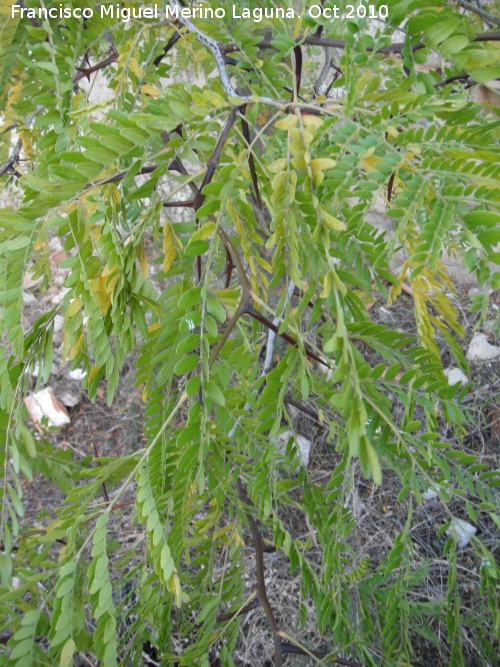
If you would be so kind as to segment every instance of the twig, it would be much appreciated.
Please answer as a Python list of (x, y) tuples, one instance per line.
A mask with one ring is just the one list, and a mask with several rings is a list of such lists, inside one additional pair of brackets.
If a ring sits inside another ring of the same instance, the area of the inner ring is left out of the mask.
[(295, 46), (293, 51), (294, 57), (294, 71), (295, 69), (294, 87), (291, 100), (293, 103), (297, 99), (300, 93), (303, 59), (301, 46)]
[(245, 313), (248, 300), (251, 294), (251, 285), (238, 254), (230, 240), (222, 228), (219, 228), (218, 233), (224, 245), (229, 252), (240, 277), (241, 289), (241, 295), (239, 304), (233, 316), (230, 320), (218, 341), (214, 347), (209, 357), (209, 367), (213, 364), (218, 356), (225, 342), (236, 325), (237, 321)]
[[(327, 651), (305, 650), (301, 646), (286, 643), (282, 643), (281, 647), (282, 653), (288, 653), (300, 655), (311, 656), (311, 655), (321, 660), (322, 659), (327, 657), (331, 652)], [(359, 663), (354, 662), (346, 659), (340, 658), (335, 658), (331, 661), (347, 667), (360, 667)]]
[(207, 163), (207, 169), (204, 178), (198, 191), (198, 194), (196, 200), (196, 209), (200, 208), (204, 201), (203, 188), (211, 182), (218, 164), (222, 150), (227, 140), (229, 133), (235, 122), (238, 108), (234, 107), (231, 112), (227, 121), (220, 135), (214, 150)]
[(455, 75), (451, 76), (444, 80), (436, 83), (434, 85), (435, 88), (442, 87), (454, 82), (455, 81), (462, 81), (460, 80), (466, 81), (471, 78), (469, 74), (457, 74), (459, 75)]
[(500, 25), (500, 18), (481, 8), (481, 6), (477, 6), (466, 0), (457, 0), (458, 4), (462, 7), (480, 16), (487, 23), (496, 25)]
[[(103, 498), (105, 502), (109, 503), (110, 501), (105, 482), (103, 481), (101, 486)], [(92, 440), (92, 445), (95, 453), (96, 459), (100, 458), (97, 448), (94, 442)], [(98, 467), (100, 467), (100, 463), (98, 460), (97, 463)]]
[[(297, 37), (296, 42), (302, 44), (343, 49), (346, 47), (346, 41), (341, 39), (331, 38), (314, 35), (309, 35), (306, 37), (301, 36)], [(386, 47), (375, 49), (372, 47), (366, 47), (368, 52), (375, 51), (382, 54), (401, 54), (406, 45), (402, 42), (400, 43), (394, 43)], [(495, 31), (491, 32), (479, 33), (473, 36), (475, 41), (500, 41), (500, 31)], [(236, 52), (240, 49), (235, 43), (221, 45), (222, 53)], [(269, 48), (274, 49), (273, 39), (265, 39), (257, 44), (258, 48), (264, 49)], [(427, 47), (422, 41), (412, 46), (412, 51), (420, 50)]]
[(261, 604), (260, 598), (257, 597), (246, 605), (241, 609), (235, 612), (217, 615), (216, 622), (219, 623), (224, 622), (236, 617), (247, 613), (254, 609), (259, 608)]
[[(264, 365), (260, 377), (262, 377), (267, 374), (271, 366), (276, 333), (273, 329), (269, 329), (266, 351), (266, 356)], [(295, 290), (295, 284), (291, 281), (290, 281), (282, 311), (283, 313), (285, 311), (288, 303)], [(236, 431), (241, 421), (241, 417), (238, 418), (234, 425), (227, 436), (231, 439)], [(273, 325), (277, 328), (280, 322), (280, 319), (277, 314), (273, 321)], [(245, 411), (249, 410), (251, 404), (247, 402), (244, 408)], [(262, 391), (264, 385), (262, 385), (259, 390)]]
[(332, 47), (326, 47), (325, 52), (325, 60), (324, 65), (320, 74), (314, 86), (314, 92), (317, 97), (321, 95), (324, 83), (329, 72), (331, 68), (332, 62)]
[[(256, 564), (256, 568), (257, 588), (260, 600), (265, 612), (273, 634), (275, 649), (275, 667), (281, 667), (282, 663), (282, 642), (277, 623), (270, 603), (267, 594), (265, 581), (263, 549), (263, 540), (256, 523), (250, 511), (245, 510), (254, 544)], [(251, 502), (244, 489), (241, 480), (238, 479), (237, 486), (240, 499), (247, 504)]]
[(319, 415), (317, 411), (291, 398), (285, 398), (285, 403), (286, 403), (309, 415), (311, 417), (316, 420), (319, 420)]
[(262, 204), (258, 184), (253, 153), (251, 147), (251, 143), (249, 127), (248, 123), (245, 117), (246, 105), (240, 106), (242, 133), (249, 151), (248, 162), (255, 195), (260, 210), (262, 211)]
[[(274, 323), (257, 311), (255, 309), (252, 305), (247, 305), (245, 312), (259, 321), (265, 326), (276, 333), (287, 342), (291, 345), (298, 346), (298, 342), (287, 333), (279, 333), (278, 327), (274, 325)], [(306, 355), (310, 358), (327, 367), (333, 371), (334, 369), (325, 359), (320, 357), (314, 352), (306, 347), (304, 350)]]
[[(23, 176), (15, 168), (19, 161), (22, 148), (22, 139), (19, 138), (10, 156), (0, 167), (0, 177), (8, 172), (18, 177)], [(25, 125), (29, 128), (36, 117), (45, 107), (42, 105), (37, 105), (33, 114), (26, 121)]]
[(23, 140), (19, 139), (16, 144), (11, 155), (9, 157), (0, 167), (0, 177), (7, 173), (12, 173), (18, 177), (21, 177), (21, 174), (16, 170), (14, 165), (18, 163), (22, 147), (22, 141)]
[[(276, 335), (276, 331), (269, 328), (265, 360), (261, 376), (268, 373), (271, 367)], [(287, 305), (293, 295), (295, 288), (295, 283), (290, 280), (282, 311), (283, 313), (286, 309)], [(274, 327), (278, 327), (280, 323), (280, 317), (276, 316), (273, 320)]]
[(170, 38), (163, 50), (163, 53), (156, 57), (153, 62), (155, 66), (158, 66), (162, 60), (169, 52), (180, 38), (181, 37), (181, 33), (177, 31)]
[(104, 60), (88, 68), (83, 69), (77, 68), (79, 71), (77, 75), (73, 79), (73, 83), (76, 83), (80, 80), (86, 77), (89, 81), (91, 74), (104, 68), (117, 61), (118, 57), (118, 52), (113, 48), (109, 56)]
[[(239, 98), (243, 102), (252, 102), (252, 95), (240, 95), (234, 88), (231, 83), (226, 69), (226, 65), (224, 57), (225, 53), (237, 51), (239, 48), (224, 48), (221, 43), (202, 32), (193, 22), (186, 18), (183, 18), (178, 21), (187, 28), (189, 32), (196, 34), (199, 41), (207, 47), (212, 53), (215, 59), (221, 81), (227, 96)], [(279, 104), (283, 104), (283, 101), (267, 97), (261, 97), (260, 100), (265, 103)], [(178, 0), (168, 0), (172, 9), (177, 8), (180, 14), (181, 7)]]

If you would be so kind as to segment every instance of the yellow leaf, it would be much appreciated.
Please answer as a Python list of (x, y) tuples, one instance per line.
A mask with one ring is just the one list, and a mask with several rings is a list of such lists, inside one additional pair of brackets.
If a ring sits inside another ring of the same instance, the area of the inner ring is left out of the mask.
[(148, 276), (149, 272), (149, 268), (147, 259), (143, 244), (141, 242), (137, 248), (136, 255), (142, 270), (142, 275), (145, 280)]
[(332, 285), (332, 281), (330, 272), (327, 272), (324, 279), (323, 289), (322, 293), (319, 295), (321, 299), (325, 299), (328, 298), (329, 294), (330, 294)]
[(293, 38), (296, 39), (300, 33), (301, 28), (302, 24), (302, 17), (300, 17), (296, 22), (294, 26), (293, 34)]
[(164, 272), (168, 272), (175, 260), (177, 256), (177, 250), (173, 242), (173, 233), (171, 225), (167, 219), (164, 226), (163, 250), (165, 257), (164, 256), (163, 268)]
[(155, 322), (148, 327), (148, 333), (152, 333), (162, 327), (160, 322)]
[(140, 93), (148, 95), (154, 97), (158, 97), (162, 94), (155, 87), (149, 84), (143, 84), (140, 89)]
[(313, 130), (314, 134), (324, 122), (322, 118), (316, 115), (310, 114), (306, 114), (302, 116), (302, 120), (304, 127), (306, 127)]
[(285, 158), (279, 158), (272, 163), (268, 166), (268, 170), (272, 173), (276, 174), (277, 173), (285, 170), (287, 163), (287, 159)]
[(137, 58), (130, 58), (128, 61), (128, 66), (131, 71), (139, 78), (143, 77), (144, 71), (142, 68), (140, 68), (136, 59)]
[(381, 160), (380, 158), (374, 155), (371, 155), (361, 160), (361, 167), (367, 171), (371, 171), (375, 170), (375, 165), (379, 163)]
[(343, 231), (347, 228), (344, 222), (341, 221), (331, 215), (326, 211), (320, 207), (321, 216), (327, 227), (334, 231)]
[(319, 158), (311, 160), (311, 166), (313, 174), (317, 174), (318, 172), (322, 172), (335, 167), (337, 163), (335, 160), (328, 158)]
[(83, 334), (81, 334), (77, 341), (69, 350), (68, 355), (68, 359), (71, 361), (76, 357), (81, 350), (83, 346), (85, 340)]
[(282, 130), (290, 130), (297, 127), (298, 123), (298, 116), (294, 114), (290, 114), (286, 116), (286, 117), (275, 123), (275, 128)]
[(110, 295), (106, 288), (107, 279), (102, 275), (97, 278), (93, 279), (92, 278), (89, 282), (94, 293), (97, 299), (98, 306), (101, 314), (103, 317), (105, 315), (111, 304), (111, 300)]
[(287, 173), (283, 171), (276, 174), (272, 181), (272, 188), (275, 192), (282, 186), (283, 186), (286, 181), (287, 177)]
[(219, 107), (227, 105), (227, 101), (220, 95), (214, 91), (210, 90), (204, 90), (203, 95), (204, 101), (207, 101), (215, 107)]
[(70, 304), (67, 311), (67, 317), (73, 317), (79, 312), (83, 305), (82, 301), (80, 297), (76, 297)]
[(171, 589), (176, 597), (179, 597), (181, 593), (181, 589), (180, 580), (176, 572), (174, 572), (171, 577), (170, 580)]
[(392, 126), (388, 126), (386, 131), (388, 136), (392, 139), (397, 139), (399, 133), (396, 128)]
[(198, 230), (193, 235), (190, 240), (190, 242), (198, 240), (204, 240), (211, 235), (215, 228), (215, 223), (209, 222), (204, 225)]
[(101, 366), (95, 366), (95, 365), (90, 367), (89, 377), (88, 381), (89, 385), (91, 384), (101, 368)]

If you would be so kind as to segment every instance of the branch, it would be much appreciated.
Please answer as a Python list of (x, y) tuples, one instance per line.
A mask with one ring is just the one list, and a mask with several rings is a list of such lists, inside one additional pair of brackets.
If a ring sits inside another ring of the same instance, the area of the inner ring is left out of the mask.
[[(205, 34), (190, 20), (186, 18), (181, 18), (178, 23), (187, 27), (189, 32), (196, 34), (199, 41), (207, 47), (212, 53), (215, 59), (221, 81), (227, 96), (237, 97), (243, 102), (252, 102), (252, 95), (240, 95), (234, 88), (231, 83), (226, 69), (226, 65), (224, 55), (229, 52), (233, 52), (239, 50), (236, 45), (224, 47), (221, 43)], [(260, 100), (265, 103), (277, 104), (282, 105), (284, 101), (266, 97), (260, 97)], [(181, 7), (178, 0), (168, 0), (172, 9), (177, 8), (180, 14)]]
[(76, 83), (80, 80), (86, 77), (90, 80), (90, 76), (91, 74), (104, 68), (117, 61), (118, 53), (114, 48), (106, 59), (95, 65), (85, 69), (77, 68), (80, 72), (73, 78), (73, 82)]
[(224, 622), (230, 620), (235, 617), (246, 614), (248, 612), (261, 606), (261, 600), (257, 597), (238, 611), (224, 614), (217, 615), (216, 622), (219, 623)]
[[(244, 311), (245, 312), (256, 319), (269, 329), (276, 333), (292, 346), (298, 346), (298, 342), (287, 333), (279, 333), (279, 330), (277, 326), (267, 318), (257, 311), (255, 309), (252, 305), (247, 305)], [(328, 364), (326, 360), (321, 358), (313, 351), (305, 347), (304, 350), (305, 354), (310, 358), (327, 367), (333, 372), (334, 368)]]
[(19, 178), (21, 175), (15, 168), (19, 160), (20, 155), (22, 147), (22, 141), (23, 140), (19, 139), (16, 144), (11, 155), (0, 167), (0, 177), (7, 173), (11, 173)]
[[(281, 647), (282, 653), (288, 653), (300, 655), (311, 656), (311, 655), (320, 659), (326, 658), (332, 652), (326, 651), (306, 650), (301, 647), (297, 645), (282, 643)], [(347, 667), (360, 667), (359, 663), (348, 660), (341, 658), (335, 658), (331, 661)]]
[(459, 5), (464, 8), (480, 16), (485, 22), (496, 25), (500, 25), (500, 18), (483, 9), (482, 8), (471, 3), (466, 0), (457, 0)]
[[(12, 153), (9, 157), (0, 167), (0, 177), (7, 173), (11, 173), (19, 178), (22, 176), (15, 168), (19, 161), (22, 148), (22, 139), (19, 138), (14, 148)], [(25, 124), (29, 128), (35, 118), (45, 107), (38, 104), (32, 116), (27, 119)]]
[(445, 86), (456, 81), (466, 81), (471, 78), (469, 74), (459, 74), (457, 75), (453, 75), (442, 81), (435, 83), (434, 86), (436, 88)]
[(230, 254), (239, 275), (242, 290), (239, 304), (233, 316), (227, 325), (216, 345), (214, 347), (210, 355), (208, 363), (212, 366), (219, 354), (225, 342), (236, 325), (237, 321), (246, 311), (247, 303), (251, 293), (251, 286), (239, 256), (229, 238), (221, 227), (219, 227), (218, 234), (227, 250)]
[(158, 66), (162, 60), (169, 52), (180, 38), (182, 33), (176, 31), (170, 38), (168, 42), (164, 48), (162, 53), (158, 56), (157, 56), (153, 62), (155, 66)]
[[(266, 355), (262, 373), (263, 376), (268, 373), (271, 366), (275, 340), (276, 336), (276, 331), (273, 329), (269, 329), (266, 353)], [(295, 290), (295, 283), (290, 280), (282, 311), (283, 312), (285, 311), (288, 303)], [(280, 319), (277, 315), (273, 320), (274, 327), (279, 327)]]
[(325, 54), (325, 60), (324, 65), (316, 82), (314, 85), (314, 92), (317, 97), (321, 95), (324, 83), (329, 72), (331, 68), (332, 62), (332, 47), (326, 47)]
[[(109, 503), (110, 501), (105, 482), (102, 482), (102, 486), (101, 484), (103, 498), (105, 502)], [(100, 458), (99, 453), (96, 446), (94, 442), (92, 442), (92, 445), (95, 453), (96, 459)], [(98, 460), (97, 460), (97, 464), (99, 468), (101, 464)]]
[[(282, 642), (277, 623), (270, 603), (267, 594), (265, 581), (263, 549), (264, 545), (263, 540), (256, 523), (251, 513), (247, 510), (244, 510), (248, 520), (254, 544), (256, 564), (256, 573), (258, 594), (267, 617), (268, 621), (273, 633), (275, 649), (275, 667), (281, 667), (282, 663)], [(240, 498), (243, 502), (247, 504), (251, 502), (244, 489), (241, 480), (238, 478), (237, 487)]]
[(245, 117), (246, 105), (240, 106), (242, 133), (249, 150), (248, 162), (255, 194), (259, 208), (262, 212), (262, 204), (258, 184), (253, 153), (251, 147), (251, 143), (249, 127), (248, 123)]
[[(345, 40), (314, 35), (309, 35), (306, 37), (300, 36), (295, 40), (299, 44), (303, 44), (324, 47), (330, 47), (344, 49), (347, 44)], [(377, 53), (388, 54), (400, 54), (405, 47), (405, 43), (394, 43), (388, 46), (377, 49), (368, 46), (366, 50), (370, 52), (375, 50)], [(474, 41), (482, 42), (483, 41), (500, 41), (500, 31), (495, 31), (491, 32), (479, 33), (474, 36)], [(234, 52), (239, 50), (238, 45), (232, 43), (220, 46), (222, 53)], [(257, 44), (257, 47), (263, 49), (267, 48), (274, 49), (273, 39), (265, 39)], [(413, 51), (419, 50), (427, 47), (422, 41), (412, 46)]]
[(229, 133), (235, 122), (238, 108), (234, 107), (231, 111), (230, 115), (220, 135), (213, 153), (212, 154), (207, 163), (207, 170), (198, 192), (198, 195), (196, 199), (196, 210), (200, 208), (204, 201), (203, 188), (210, 183), (216, 170), (222, 150), (227, 140)]

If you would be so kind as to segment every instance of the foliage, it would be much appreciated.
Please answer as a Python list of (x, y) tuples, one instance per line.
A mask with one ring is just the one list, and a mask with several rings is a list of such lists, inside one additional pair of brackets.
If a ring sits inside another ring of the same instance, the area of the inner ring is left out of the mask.
[[(0, 664), (72, 664), (78, 652), (95, 656), (102, 665), (142, 665), (143, 646), (157, 646), (157, 664), (206, 665), (218, 646), (221, 664), (232, 665), (241, 614), (245, 609), (244, 538), (248, 534), (259, 557), (264, 531), (300, 577), (302, 598), (314, 600), (316, 629), (329, 643), (328, 661), (340, 655), (364, 665), (407, 665), (416, 660), (408, 629), (432, 643), (444, 642), (440, 650), (451, 666), (464, 664), (463, 628), (467, 628), (483, 666), (496, 662), (500, 624), (497, 593), (498, 565), (479, 535), (468, 546), (482, 602), (469, 614), (457, 564), (460, 550), (445, 532), (456, 514), (499, 528), (498, 472), (454, 444), (465, 431), (470, 417), (460, 404), (468, 389), (448, 385), (439, 356), (446, 348), (467, 371), (459, 340), (464, 333), (443, 256), (458, 254), (483, 287), (499, 289), (500, 162), (498, 112), (474, 102), (474, 89), (499, 78), (499, 32), (484, 30), (485, 17), (456, 3), (430, 0), (373, 2), (372, 9), (387, 19), (311, 19), (299, 1), (302, 18), (245, 19), (191, 20), (134, 19), (129, 23), (97, 15), (98, 5), (70, 0), (65, 7), (93, 6), (95, 18), (12, 19), (12, 0), (1, 0), (2, 187), (19, 187), (17, 204), (2, 210), (0, 226), (1, 311), (0, 396), (2, 482), (1, 631), (11, 634)], [(125, 358), (136, 359), (136, 376), (145, 404), (145, 444), (141, 449), (93, 467), (53, 448), (47, 437), (33, 437), (23, 402), (36, 363), (39, 383), (48, 381), (52, 364), (54, 318), (60, 309), (64, 316), (64, 359), (87, 372), (84, 384), (92, 401), (103, 381), (112, 404)], [(379, 564), (356, 556), (350, 543), (357, 526), (348, 502), (356, 465), (379, 486), (387, 475), (400, 485), (399, 501), (407, 508), (407, 523)], [(427, 487), (437, 489), (447, 517), (438, 530), (449, 579), (443, 599), (423, 600), (417, 593), (432, 563), (415, 564), (411, 517)], [(289, 400), (317, 418), (329, 434), (330, 478), (316, 484), (298, 463), (294, 441), (280, 454), (274, 439), (288, 419)], [(28, 328), (23, 323), (23, 278), (27, 270), (50, 284), (49, 239), (55, 235), (63, 239), (69, 273), (64, 300)], [(52, 522), (42, 528), (23, 522), (23, 480), (36, 472), (58, 482), (66, 498)], [(378, 294), (394, 302), (406, 285), (412, 289), (418, 336), (414, 338), (373, 322), (368, 306)], [(117, 547), (106, 531), (134, 493), (133, 522), (143, 535), (140, 548)], [(258, 597), (275, 638), (275, 665), (292, 646), (274, 622), (258, 561)], [(287, 520), (294, 511), (306, 517), (321, 552), (321, 563), (311, 557), (312, 537), (295, 535)], [(395, 224), (390, 239), (369, 223), (366, 215), (378, 201)], [(107, 99), (91, 103), (85, 79), (106, 81)], [(472, 308), (485, 314), (488, 298), (485, 289)], [(287, 345), (277, 355), (271, 330)], [(396, 252), (406, 257), (399, 271), (393, 268)], [(266, 346), (273, 362), (260, 370)], [(442, 70), (432, 64), (435, 53), (445, 58)], [(123, 621), (123, 590), (130, 619)]]

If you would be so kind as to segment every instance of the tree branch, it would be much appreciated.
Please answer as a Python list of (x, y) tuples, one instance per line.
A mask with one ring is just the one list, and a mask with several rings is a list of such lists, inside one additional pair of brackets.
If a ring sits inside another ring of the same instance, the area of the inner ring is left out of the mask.
[[(263, 540), (256, 523), (250, 511), (245, 510), (246, 515), (252, 536), (255, 552), (257, 587), (260, 600), (265, 612), (270, 626), (273, 633), (275, 648), (275, 667), (281, 667), (282, 663), (282, 642), (277, 623), (270, 603), (267, 594), (265, 581)], [(251, 502), (247, 495), (239, 478), (237, 484), (238, 493), (243, 503), (248, 504)]]
[[(309, 35), (306, 37), (301, 36), (297, 37), (296, 42), (300, 44), (311, 45), (323, 47), (330, 47), (344, 49), (347, 44), (345, 40), (314, 35)], [(500, 31), (495, 31), (491, 32), (479, 33), (474, 36), (474, 41), (482, 42), (483, 41), (500, 41)], [(377, 53), (388, 54), (400, 54), (405, 47), (405, 43), (394, 43), (390, 45), (376, 50)], [(232, 43), (220, 46), (222, 53), (237, 52), (239, 49), (238, 45)], [(265, 39), (257, 44), (258, 48), (265, 49), (269, 48), (274, 50), (273, 39)], [(419, 50), (427, 47), (422, 41), (412, 46), (413, 51)], [(368, 52), (374, 51), (373, 47), (366, 47)]]
[(118, 57), (118, 52), (113, 48), (109, 56), (104, 60), (88, 68), (82, 69), (78, 67), (79, 73), (73, 78), (73, 82), (76, 83), (80, 80), (84, 78), (90, 79), (91, 74), (104, 68), (117, 61)]
[(170, 37), (168, 42), (164, 48), (162, 53), (158, 56), (157, 56), (153, 62), (156, 67), (160, 64), (162, 60), (169, 52), (181, 37), (181, 33), (177, 31)]
[[(299, 655), (314, 656), (320, 659), (326, 658), (331, 652), (326, 651), (304, 650), (301, 646), (286, 643), (282, 643), (281, 647), (282, 653), (289, 653)], [(347, 667), (360, 667), (359, 663), (354, 662), (346, 659), (340, 658), (335, 658), (331, 661)]]
[(483, 9), (479, 6), (477, 6), (466, 0), (457, 0), (458, 5), (476, 14), (482, 18), (487, 23), (500, 26), (500, 18)]

